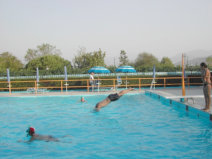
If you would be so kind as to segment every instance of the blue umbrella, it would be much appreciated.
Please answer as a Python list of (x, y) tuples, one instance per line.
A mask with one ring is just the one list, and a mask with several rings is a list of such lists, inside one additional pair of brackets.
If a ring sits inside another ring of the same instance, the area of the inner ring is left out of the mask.
[(36, 71), (36, 80), (37, 84), (36, 93), (36, 95), (38, 90), (39, 84), (38, 85), (39, 82), (39, 70), (37, 66)]
[(65, 78), (66, 82), (68, 79), (67, 74), (67, 70), (66, 66), (64, 66), (64, 70)]
[(116, 72), (131, 73), (135, 73), (137, 71), (131, 66), (120, 66), (120, 67), (116, 69)]
[[(121, 66), (115, 70), (117, 71), (115, 72), (129, 73), (134, 73), (137, 71), (131, 66)], [(126, 77), (126, 89), (127, 87), (127, 75)]]
[(36, 80), (38, 84), (39, 81), (39, 70), (37, 66), (36, 71)]
[(11, 95), (11, 90), (10, 77), (10, 72), (8, 68), (7, 71), (7, 80), (9, 84), (9, 92)]
[(67, 76), (67, 68), (68, 67), (64, 66), (64, 71), (66, 84), (65, 82), (66, 90), (67, 93), (67, 86), (70, 84), (67, 84), (68, 77)]
[[(88, 73), (92, 73), (92, 72), (97, 74), (104, 73), (110, 73), (110, 72), (107, 68), (100, 66), (94, 66), (96, 67), (92, 67), (88, 72)], [(98, 85), (98, 92), (99, 90), (99, 84), (100, 86), (99, 79), (96, 84)], [(99, 78), (99, 77), (98, 76), (98, 78)]]
[(7, 69), (7, 78), (8, 84), (10, 81), (10, 71), (11, 70)]
[(155, 73), (155, 65), (153, 65), (153, 79), (151, 83), (150, 89), (154, 88), (155, 90), (155, 83), (156, 85), (155, 78), (156, 74)]
[(155, 78), (155, 64), (153, 67), (153, 78)]
[(88, 72), (89, 73), (93, 73), (91, 72), (96, 73), (98, 73), (96, 74), (101, 73), (110, 73), (110, 72), (107, 68), (100, 66), (94, 66), (96, 67), (92, 67)]

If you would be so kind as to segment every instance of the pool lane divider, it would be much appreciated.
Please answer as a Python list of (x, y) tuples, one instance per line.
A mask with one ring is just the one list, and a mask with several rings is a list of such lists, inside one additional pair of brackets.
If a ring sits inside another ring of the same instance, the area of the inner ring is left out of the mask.
[(157, 99), (163, 103), (171, 105), (186, 111), (186, 112), (190, 112), (197, 115), (198, 118), (202, 117), (207, 119), (211, 121), (212, 123), (212, 114), (209, 113), (193, 107), (189, 105), (183, 103), (172, 99), (168, 99), (160, 94), (160, 95), (155, 92), (147, 90), (145, 91), (145, 95), (149, 96), (153, 98)]

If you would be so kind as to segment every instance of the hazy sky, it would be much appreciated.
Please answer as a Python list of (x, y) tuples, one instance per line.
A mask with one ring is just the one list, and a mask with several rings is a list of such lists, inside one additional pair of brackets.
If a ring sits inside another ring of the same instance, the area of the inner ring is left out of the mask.
[(76, 54), (80, 47), (85, 47), (87, 52), (97, 51), (100, 48), (106, 52), (106, 62), (112, 65), (115, 57), (117, 64), (121, 49), (126, 51), (130, 60), (134, 60), (140, 52), (146, 52), (151, 53), (159, 58), (165, 56), (172, 57), (183, 52), (186, 52), (199, 49), (208, 50), (212, 50), (212, 0), (0, 0), (0, 53), (8, 51), (23, 61), (26, 52), (29, 48), (34, 49), (39, 45), (46, 43), (50, 44), (61, 50), (63, 57), (71, 61)]

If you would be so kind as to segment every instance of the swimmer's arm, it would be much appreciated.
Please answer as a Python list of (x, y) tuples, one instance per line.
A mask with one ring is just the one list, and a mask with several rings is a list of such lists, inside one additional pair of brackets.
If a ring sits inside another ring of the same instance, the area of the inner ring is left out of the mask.
[(201, 75), (203, 83), (207, 82), (206, 81), (206, 77), (207, 71), (206, 69), (203, 69)]
[(201, 75), (203, 81), (206, 75), (206, 70), (204, 68), (202, 71), (201, 69)]
[(109, 98), (107, 98), (102, 101), (96, 104), (98, 105), (95, 106), (95, 110), (98, 111), (102, 108), (106, 106), (111, 102)]
[(208, 84), (208, 79), (210, 76), (210, 71), (208, 69), (204, 71), (203, 82), (204, 84)]
[(207, 69), (204, 77), (209, 77), (210, 75), (210, 71), (208, 70)]

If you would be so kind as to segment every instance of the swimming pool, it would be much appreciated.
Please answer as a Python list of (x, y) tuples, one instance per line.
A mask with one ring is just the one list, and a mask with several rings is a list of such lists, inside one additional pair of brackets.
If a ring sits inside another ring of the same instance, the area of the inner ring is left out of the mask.
[[(95, 104), (106, 97), (107, 95), (85, 96), (86, 103), (79, 102), (80, 96), (25, 97), (9, 97), (11, 98), (1, 97), (0, 100), (0, 158), (79, 158), (79, 159), (86, 158), (92, 159), (99, 158), (122, 158), (124, 159), (135, 158), (200, 158), (208, 159), (212, 158), (211, 149), (212, 151), (212, 125), (209, 120), (199, 119), (196, 115), (191, 115), (175, 107), (170, 106), (160, 102), (156, 99), (150, 97), (143, 94), (127, 94), (117, 101), (112, 103), (98, 112), (93, 111)], [(52, 142), (36, 141), (30, 143), (16, 142), (19, 140), (28, 140), (25, 132), (29, 125), (36, 128), (37, 133), (45, 135), (52, 135), (60, 139), (62, 142)], [(68, 134), (69, 136), (62, 138)]]

